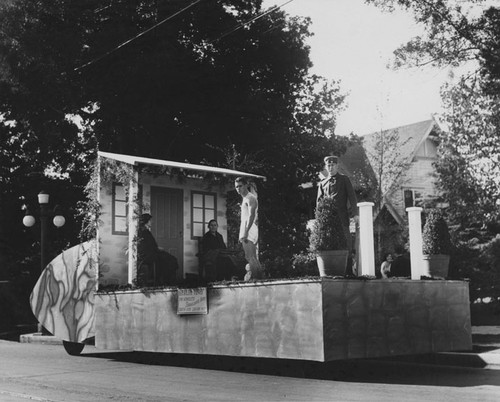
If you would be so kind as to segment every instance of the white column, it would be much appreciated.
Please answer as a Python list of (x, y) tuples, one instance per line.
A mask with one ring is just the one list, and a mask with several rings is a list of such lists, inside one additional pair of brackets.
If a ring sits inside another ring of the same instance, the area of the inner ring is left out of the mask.
[[(101, 249), (100, 238), (100, 229), (101, 225), (97, 224), (95, 244), (95, 248), (96, 254), (95, 256), (96, 260), (96, 276), (95, 291), (97, 291), (99, 287), (100, 269), (100, 253)], [(101, 194), (101, 163), (101, 156), (98, 155), (97, 160), (97, 184), (96, 182), (97, 190), (97, 199), (98, 205), (102, 205)], [(96, 211), (97, 217), (94, 218), (99, 221), (99, 215)]]
[(409, 229), (410, 255), (411, 267), (411, 279), (420, 279), (423, 271), (423, 254), (422, 250), (423, 242), (422, 237), (421, 214), (422, 208), (418, 207), (410, 207), (405, 209), (408, 213)]
[(374, 203), (370, 202), (362, 202), (357, 204), (359, 211), (359, 227), (360, 225), (359, 234), (360, 238), (359, 239), (360, 246), (358, 252), (359, 253), (358, 258), (359, 264), (358, 271), (358, 275), (366, 275), (375, 276), (375, 260), (374, 247), (373, 224), (373, 209)]
[(128, 188), (128, 228), (129, 232), (128, 237), (128, 283), (132, 284), (137, 275), (137, 247), (136, 243), (137, 231), (137, 225), (138, 219), (137, 215), (138, 189), (138, 173), (136, 169), (134, 172), (134, 179), (130, 180)]

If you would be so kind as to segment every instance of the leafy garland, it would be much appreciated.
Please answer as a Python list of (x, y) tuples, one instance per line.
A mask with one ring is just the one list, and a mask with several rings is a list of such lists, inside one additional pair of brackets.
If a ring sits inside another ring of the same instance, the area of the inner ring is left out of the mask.
[(95, 238), (97, 233), (97, 229), (100, 223), (101, 207), (98, 197), (98, 192), (99, 180), (103, 183), (111, 183), (115, 182), (123, 185), (127, 194), (128, 190), (128, 183), (136, 181), (133, 166), (122, 162), (107, 158), (101, 158), (100, 161), (96, 160), (91, 173), (90, 179), (85, 187), (84, 192), (86, 200), (78, 203), (79, 214), (82, 218), (82, 225), (79, 236), (82, 241), (86, 241)]

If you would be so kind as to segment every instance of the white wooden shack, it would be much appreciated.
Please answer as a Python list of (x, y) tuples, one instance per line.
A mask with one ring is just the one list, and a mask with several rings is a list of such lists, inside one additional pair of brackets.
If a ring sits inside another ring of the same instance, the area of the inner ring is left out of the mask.
[(99, 183), (98, 197), (100, 205), (100, 213), (98, 229), (99, 264), (99, 282), (101, 286), (112, 285), (125, 285), (132, 282), (136, 275), (136, 255), (135, 238), (137, 231), (138, 218), (141, 213), (149, 213), (153, 216), (152, 223), (152, 232), (159, 246), (176, 257), (180, 268), (178, 274), (179, 280), (189, 273), (198, 274), (198, 239), (206, 232), (208, 220), (214, 219), (218, 220), (220, 234), (227, 240), (226, 200), (228, 191), (234, 189), (234, 179), (240, 175), (252, 180), (265, 178), (261, 176), (229, 169), (105, 152), (99, 152), (98, 156), (101, 164), (106, 160), (129, 166), (133, 174), (127, 184), (102, 179)]

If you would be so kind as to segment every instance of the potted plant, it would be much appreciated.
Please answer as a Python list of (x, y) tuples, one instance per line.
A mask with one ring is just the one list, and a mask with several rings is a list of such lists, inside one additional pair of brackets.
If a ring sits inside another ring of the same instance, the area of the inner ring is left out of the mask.
[(310, 234), (309, 238), (310, 244), (310, 251), (316, 255), (317, 262), (320, 276), (333, 276), (344, 275), (346, 269), (349, 251), (347, 248), (347, 243), (339, 216), (333, 199), (327, 197), (321, 199), (318, 203), (315, 214), (315, 218), (310, 228)]
[(431, 209), (428, 214), (423, 229), (423, 244), (424, 276), (446, 278), (448, 274), (450, 255), (452, 246), (448, 226), (445, 220), (442, 212), (438, 209)]

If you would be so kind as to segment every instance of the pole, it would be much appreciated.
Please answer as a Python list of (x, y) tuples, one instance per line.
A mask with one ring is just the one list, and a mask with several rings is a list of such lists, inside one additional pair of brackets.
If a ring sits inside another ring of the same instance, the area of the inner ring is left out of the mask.
[(40, 206), (41, 212), (40, 216), (41, 230), (41, 273), (45, 269), (47, 260), (47, 254), (48, 236), (48, 232), (49, 208), (47, 204), (41, 204)]
[[(47, 258), (48, 252), (47, 248), (49, 240), (49, 229), (48, 225), (50, 216), (49, 206), (45, 203), (40, 204), (40, 214), (41, 236), (40, 240), (41, 242), (41, 269), (40, 273), (42, 274), (47, 264)], [(39, 333), (48, 333), (39, 322), (37, 326)]]

